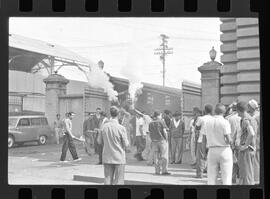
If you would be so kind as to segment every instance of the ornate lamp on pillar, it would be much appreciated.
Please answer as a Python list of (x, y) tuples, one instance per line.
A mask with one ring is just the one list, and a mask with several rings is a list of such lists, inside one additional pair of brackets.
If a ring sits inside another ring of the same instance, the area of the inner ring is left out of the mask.
[(202, 106), (203, 108), (205, 104), (210, 104), (214, 106), (215, 106), (216, 103), (220, 102), (220, 68), (222, 64), (216, 61), (215, 62), (216, 55), (217, 53), (213, 46), (209, 53), (211, 61), (205, 63), (197, 69), (201, 72), (201, 77), (202, 97)]

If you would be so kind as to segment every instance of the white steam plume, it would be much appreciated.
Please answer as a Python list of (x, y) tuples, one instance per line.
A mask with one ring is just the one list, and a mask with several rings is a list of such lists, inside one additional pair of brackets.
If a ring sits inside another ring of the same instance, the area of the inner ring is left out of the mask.
[(89, 72), (85, 72), (88, 83), (91, 87), (97, 88), (101, 88), (103, 89), (106, 94), (107, 92), (108, 97), (110, 101), (116, 101), (118, 100), (117, 95), (118, 95), (117, 91), (114, 90), (114, 86), (113, 85), (109, 80), (109, 78), (105, 72), (96, 65), (91, 64), (93, 65), (89, 66)]
[(142, 93), (142, 90), (143, 84), (141, 83), (142, 79), (142, 71), (144, 66), (143, 63), (143, 53), (139, 47), (140, 47), (136, 42), (134, 39), (133, 41), (130, 45), (127, 51), (127, 61), (126, 65), (122, 67), (121, 74), (126, 77), (129, 81), (129, 91), (130, 97), (134, 107), (134, 103), (137, 101), (137, 97)]

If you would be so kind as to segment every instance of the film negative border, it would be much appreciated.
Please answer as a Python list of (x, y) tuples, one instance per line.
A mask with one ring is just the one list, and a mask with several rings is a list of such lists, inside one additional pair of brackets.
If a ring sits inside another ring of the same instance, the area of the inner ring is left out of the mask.
[(257, 17), (259, 9), (258, 5), (255, 0), (240, 0), (236, 1), (230, 0), (180, 0), (176, 1), (172, 0), (111, 0), (79, 0), (75, 1), (71, 0), (51, 0), (47, 1), (37, 0), (12, 0), (6, 1), (2, 0), (1, 5), (3, 13), (7, 13), (11, 16), (28, 16), (32, 15), (47, 16), (51, 16), (52, 13), (55, 16), (69, 16), (73, 15), (88, 16), (103, 16), (105, 17), (118, 15), (119, 16), (143, 16), (147, 17), (164, 16), (199, 16), (203, 17), (204, 16), (213, 17), (218, 13), (220, 17), (227, 17), (231, 16), (238, 17)]
[[(268, 60), (267, 53), (270, 46), (266, 46), (269, 33), (264, 26), (267, 24), (266, 16), (259, 13), (262, 9), (258, 4), (256, 0), (239, 0), (235, 1), (221, 0), (207, 0), (207, 2), (200, 0), (147, 0), (85, 0), (50, 0), (46, 1), (40, 0), (0, 0), (0, 39), (1, 57), (0, 61), (1, 65), (1, 74), (7, 74), (8, 52), (8, 17), (15, 16), (29, 16), (80, 17), (129, 17), (133, 16), (156, 17), (237, 17), (259, 17), (260, 29), (261, 62), (266, 65)], [(18, 198), (37, 199), (87, 198), (99, 199), (112, 198), (118, 198), (122, 199), (137, 198), (147, 199), (154, 198), (168, 198), (172, 199), (181, 198), (185, 199), (193, 198), (201, 199), (205, 198), (230, 199), (234, 198), (241, 199), (260, 199), (267, 198), (265, 184), (270, 182), (262, 177), (262, 185), (254, 186), (234, 186), (230, 187), (222, 186), (217, 186), (213, 187), (207, 186), (179, 186), (175, 185), (171, 186), (117, 186), (113, 187), (109, 186), (97, 186), (85, 185), (59, 186), (49, 185), (43, 186), (37, 185), (33, 186), (29, 185), (7, 185), (7, 171), (8, 151), (6, 145), (6, 135), (1, 134), (1, 147), (0, 156), (4, 157), (0, 164), (1, 168), (0, 172), (1, 176), (1, 189), (0, 194), (5, 198)], [(7, 76), (1, 79), (1, 90), (7, 92)], [(5, 109), (2, 120), (5, 121), (8, 110)], [(263, 66), (260, 73), (267, 72)], [(264, 144), (264, 150), (269, 149), (268, 145)], [(264, 132), (264, 139), (270, 138)], [(262, 82), (266, 81), (266, 77), (262, 76)], [(262, 87), (262, 95), (267, 90)], [(266, 109), (268, 105), (262, 104)], [(266, 168), (264, 172), (269, 174)], [(1, 103), (8, 103), (7, 100)], [(265, 101), (265, 95), (262, 100)]]

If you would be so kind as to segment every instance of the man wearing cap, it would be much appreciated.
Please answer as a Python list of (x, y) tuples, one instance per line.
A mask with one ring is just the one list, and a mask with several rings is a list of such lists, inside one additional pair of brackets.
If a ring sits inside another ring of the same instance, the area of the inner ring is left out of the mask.
[(72, 132), (72, 120), (75, 114), (73, 112), (69, 112), (64, 120), (63, 127), (64, 131), (63, 144), (62, 149), (62, 153), (60, 159), (61, 162), (67, 162), (65, 161), (67, 150), (69, 149), (70, 152), (74, 161), (78, 161), (82, 159), (80, 157), (79, 159), (77, 153), (73, 140), (74, 136), (75, 137)]
[(256, 131), (257, 127), (256, 122), (247, 112), (247, 105), (246, 103), (241, 101), (237, 103), (236, 107), (238, 114), (241, 118), (241, 122), (240, 125), (241, 127), (240, 142), (238, 158), (239, 174), (239, 184), (242, 185), (254, 185), (254, 162), (256, 146)]
[[(230, 147), (231, 141), (231, 136), (230, 138), (231, 131), (230, 124), (223, 116), (226, 111), (225, 105), (221, 104), (217, 104), (215, 108), (215, 117), (209, 117), (209, 119), (205, 120), (203, 125), (201, 131), (203, 138), (207, 140), (207, 148), (209, 148), (207, 160), (207, 164), (208, 172), (207, 170), (208, 180), (208, 185), (217, 185), (217, 178), (220, 167), (221, 173), (222, 185), (232, 185), (232, 174), (233, 162), (232, 151)], [(202, 143), (206, 143), (205, 141)]]
[(230, 104), (227, 110), (228, 113), (226, 117), (225, 118), (229, 121), (231, 130), (231, 138), (232, 140), (231, 145), (233, 153), (233, 170), (232, 179), (232, 183), (236, 183), (236, 181), (239, 177), (239, 169), (237, 159), (238, 155), (238, 151), (237, 147), (239, 146), (240, 140), (240, 129), (241, 131), (240, 123), (241, 119), (238, 115), (237, 111), (236, 110), (236, 102), (232, 102), (234, 103)]
[(183, 147), (183, 136), (185, 129), (185, 125), (183, 121), (181, 119), (181, 113), (178, 111), (176, 111), (173, 116), (174, 116), (170, 125), (169, 129), (171, 141), (171, 164), (180, 164), (182, 163)]
[(161, 120), (162, 116), (161, 112), (157, 111), (155, 111), (153, 116), (153, 120), (149, 125), (149, 130), (152, 143), (152, 149), (154, 153), (154, 157), (155, 173), (157, 175), (171, 175), (168, 171), (168, 136), (166, 130), (166, 124)]
[(126, 160), (126, 156), (125, 151), (129, 144), (124, 126), (120, 125), (118, 120), (119, 110), (116, 106), (111, 106), (110, 111), (111, 119), (104, 123), (102, 127), (101, 132), (98, 137), (98, 143), (103, 145), (102, 161), (104, 165), (105, 185), (113, 185), (124, 184), (124, 176)]
[(256, 141), (256, 148), (254, 164), (254, 178), (255, 184), (259, 184), (260, 178), (260, 115), (259, 108), (258, 104), (256, 100), (253, 99), (248, 102), (248, 111), (251, 117), (254, 118), (257, 124)]

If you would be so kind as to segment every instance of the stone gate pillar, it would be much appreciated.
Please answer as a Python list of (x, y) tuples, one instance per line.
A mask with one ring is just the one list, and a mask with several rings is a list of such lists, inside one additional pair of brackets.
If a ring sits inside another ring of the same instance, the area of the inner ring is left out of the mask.
[(66, 93), (66, 85), (70, 82), (64, 76), (57, 74), (52, 74), (43, 80), (46, 85), (45, 98), (45, 114), (48, 119), (49, 125), (52, 126), (54, 121), (56, 118), (56, 114), (59, 113), (59, 96), (61, 95), (65, 95)]
[(220, 68), (222, 64), (218, 62), (215, 61), (216, 53), (216, 52), (213, 46), (211, 51), (210, 49), (209, 55), (210, 54), (211, 61), (205, 63), (197, 69), (201, 72), (201, 78), (202, 98), (202, 108), (203, 108), (205, 104), (210, 104), (214, 107), (219, 101), (220, 103)]

